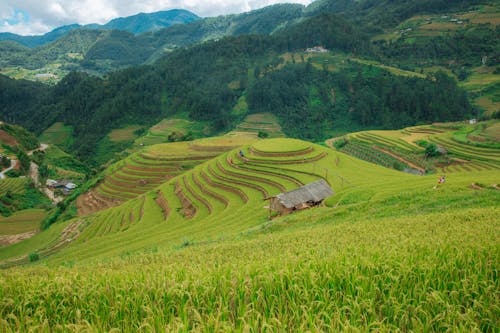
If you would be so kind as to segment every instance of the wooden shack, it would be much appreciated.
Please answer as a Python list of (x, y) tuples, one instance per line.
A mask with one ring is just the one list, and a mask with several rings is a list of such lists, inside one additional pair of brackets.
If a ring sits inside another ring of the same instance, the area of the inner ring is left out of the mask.
[(325, 180), (321, 178), (321, 180), (308, 184), (294, 190), (273, 196), (265, 199), (271, 200), (269, 204), (270, 216), (272, 211), (278, 212), (281, 216), (289, 214), (295, 211), (309, 208), (320, 204), (325, 199), (334, 194), (333, 190)]

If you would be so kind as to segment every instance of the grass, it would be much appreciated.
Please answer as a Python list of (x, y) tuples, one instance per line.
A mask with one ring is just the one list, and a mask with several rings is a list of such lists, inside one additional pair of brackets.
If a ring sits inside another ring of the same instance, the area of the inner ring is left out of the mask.
[(400, 69), (396, 67), (390, 66), (385, 65), (372, 60), (361, 59), (357, 58), (350, 58), (352, 61), (363, 64), (365, 65), (378, 67), (390, 72), (391, 74), (399, 76), (424, 78), (427, 76), (424, 74), (418, 73), (411, 71)]
[(281, 129), (277, 117), (269, 113), (258, 113), (256, 114), (251, 114), (246, 117), (243, 122), (238, 125), (234, 131), (237, 132), (246, 132), (258, 134), (259, 132), (266, 133), (269, 138), (285, 137), (285, 136)]
[(64, 123), (60, 122), (56, 122), (47, 129), (41, 134), (39, 138), (40, 142), (41, 142), (53, 145), (58, 145), (63, 147), (67, 147), (71, 146), (72, 141), (72, 137), (73, 127), (64, 125)]
[(109, 260), (62, 266), (39, 266), (6, 270), (2, 275), (2, 297), (0, 301), (0, 327), (22, 331), (30, 329), (93, 330), (126, 330), (143, 331), (166, 330), (242, 330), (263, 329), (304, 331), (308, 330), (333, 331), (360, 329), (434, 331), (452, 327), (456, 329), (490, 331), (499, 325), (497, 313), (499, 283), (495, 276), (498, 265), (498, 208), (466, 208), (451, 212), (426, 213), (415, 216), (401, 216), (351, 220), (353, 214), (343, 215), (324, 208), (279, 220), (238, 240), (194, 245), (187, 238), (179, 243), (179, 247), (166, 250), (154, 249), (138, 253), (128, 252)]
[(71, 179), (81, 181), (85, 178), (85, 174), (89, 171), (87, 167), (81, 162), (57, 147), (53, 145), (48, 147), (45, 151), (45, 156), (44, 161), (49, 167), (51, 171), (50, 177), (56, 178), (60, 178), (64, 179), (68, 177)]
[[(199, 165), (121, 206), (54, 225), (31, 239), (0, 250), (0, 262), (13, 257), (28, 264), (28, 254), (36, 254), (42, 263), (5, 269), (0, 276), (0, 331), (86, 330), (109, 331), (332, 331), (381, 330), (436, 331), (450, 329), (469, 331), (494, 331), (500, 324), (498, 317), (500, 284), (496, 276), (500, 261), (498, 243), (500, 224), (498, 220), (500, 192), (490, 186), (498, 180), (498, 170), (464, 172), (448, 175), (446, 184), (435, 190), (436, 176), (417, 176), (396, 172), (311, 143), (289, 139), (270, 139), (248, 144), (243, 149), (248, 160), (260, 157), (258, 166), (240, 159), (237, 148)], [(271, 193), (280, 190), (264, 180), (279, 182), (288, 189), (298, 186), (292, 179), (304, 184), (325, 177), (336, 193), (321, 207), (270, 220), (260, 187)], [(294, 160), (302, 149), (304, 156), (321, 154), (322, 158), (310, 163), (274, 164), (276, 160)], [(183, 196), (196, 208), (196, 214), (188, 219), (183, 217)], [(159, 190), (168, 206), (168, 213), (157, 202)], [(253, 155), (254, 151), (275, 153), (271, 156)], [(481, 190), (471, 188), (471, 183), (482, 184)]]
[(199, 138), (205, 134), (207, 134), (207, 124), (203, 122), (195, 122), (182, 118), (172, 118), (170, 119), (164, 119), (146, 131), (146, 133), (135, 140), (134, 146), (146, 145), (145, 146), (168, 142), (168, 136), (174, 132), (185, 134), (191, 131), (193, 138)]
[(294, 152), (304, 150), (311, 146), (311, 144), (307, 142), (299, 140), (293, 139), (275, 139), (273, 140), (256, 142), (252, 147), (256, 150), (264, 152)]
[(43, 68), (33, 69), (29, 69), (17, 66), (15, 67), (3, 67), (0, 72), (2, 74), (10, 77), (16, 79), (24, 79), (33, 81), (37, 81), (45, 83), (54, 85), (62, 78), (67, 74), (67, 70), (61, 69), (61, 64), (57, 63), (52, 63), (50, 64), (46, 64)]
[(374, 37), (373, 40), (380, 40), (393, 41), (402, 38), (409, 40), (416, 37), (434, 36), (438, 36), (453, 32), (459, 29), (468, 28), (472, 28), (480, 24), (491, 24), (494, 26), (500, 25), (500, 19), (498, 15), (499, 8), (498, 5), (491, 6), (489, 5), (483, 5), (466, 12), (461, 12), (444, 14), (428, 15), (417, 15), (406, 20), (399, 25), (392, 31), (387, 31)]
[(47, 213), (44, 209), (28, 209), (26, 210), (19, 211), (8, 217), (0, 217), (0, 235), (10, 235), (23, 233), (31, 231), (39, 230), (41, 221), (46, 217)]
[(500, 74), (494, 74), (495, 67), (480, 66), (472, 69), (472, 73), (467, 78), (464, 82), (460, 83), (460, 87), (461, 86), (469, 91), (479, 91), (485, 87), (496, 84), (500, 82)]
[(137, 138), (139, 136), (135, 133), (139, 130), (142, 129), (142, 126), (136, 125), (131, 125), (120, 129), (115, 129), (111, 131), (108, 135), (109, 139), (113, 142), (127, 141), (131, 141)]

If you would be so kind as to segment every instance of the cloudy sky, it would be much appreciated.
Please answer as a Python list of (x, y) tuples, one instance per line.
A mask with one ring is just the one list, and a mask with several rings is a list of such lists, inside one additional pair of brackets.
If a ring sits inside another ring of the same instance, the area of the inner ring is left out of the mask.
[(43, 34), (59, 26), (75, 23), (83, 24), (94, 23), (104, 23), (114, 18), (128, 16), (143, 12), (152, 12), (171, 9), (187, 9), (200, 16), (205, 17), (244, 12), (274, 4), (287, 2), (292, 3), (309, 4), (314, 0), (0, 0), (0, 32), (11, 32), (24, 35)]

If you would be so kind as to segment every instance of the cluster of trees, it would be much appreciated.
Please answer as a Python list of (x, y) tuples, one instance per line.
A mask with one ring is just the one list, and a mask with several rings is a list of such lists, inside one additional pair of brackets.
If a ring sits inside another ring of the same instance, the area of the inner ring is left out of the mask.
[[(278, 116), (285, 132), (291, 136), (312, 140), (323, 140), (327, 131), (342, 127), (359, 127), (398, 128), (418, 123), (464, 119), (471, 111), (471, 106), (463, 90), (457, 87), (456, 82), (441, 71), (425, 79), (397, 76), (372, 68), (366, 68), (354, 66), (336, 73), (317, 70), (309, 64), (287, 66), (281, 70), (273, 72), (257, 82), (248, 90), (247, 99), (250, 112), (271, 112)], [(369, 73), (375, 70), (381, 73)]]

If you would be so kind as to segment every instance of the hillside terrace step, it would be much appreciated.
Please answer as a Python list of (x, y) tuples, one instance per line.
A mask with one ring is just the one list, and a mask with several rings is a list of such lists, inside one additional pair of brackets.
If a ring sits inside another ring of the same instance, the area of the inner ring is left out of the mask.
[(248, 196), (242, 191), (238, 188), (212, 180), (205, 172), (201, 171), (200, 170), (200, 174), (206, 183), (213, 187), (221, 189), (221, 190), (230, 192), (240, 197), (240, 199), (244, 202), (242, 203), (247, 203), (249, 200)]
[(205, 198), (202, 196), (196, 191), (193, 188), (189, 183), (189, 182), (186, 176), (185, 175), (182, 179), (184, 186), (189, 193), (193, 197), (198, 201), (200, 202), (208, 209), (209, 215), (213, 213), (213, 207), (211, 203)]
[(215, 192), (210, 190), (200, 182), (200, 180), (196, 177), (194, 173), (191, 175), (193, 181), (200, 190), (206, 195), (213, 198), (218, 201), (221, 202), (224, 206), (224, 208), (228, 208), (229, 202), (226, 198), (219, 194)]
[(304, 149), (295, 151), (281, 152), (267, 152), (259, 150), (253, 147), (250, 147), (249, 150), (250, 154), (263, 157), (288, 157), (304, 155), (311, 153), (315, 149), (311, 146)]
[(193, 205), (191, 201), (185, 194), (183, 190), (180, 185), (179, 181), (178, 180), (175, 184), (174, 194), (176, 195), (180, 202), (182, 207), (181, 209), (183, 216), (187, 219), (191, 219), (197, 214), (197, 210), (195, 206)]
[(244, 164), (238, 164), (238, 165), (233, 163), (231, 157), (230, 159), (229, 154), (227, 158), (227, 163), (233, 167), (234, 168), (238, 169), (242, 169), (249, 172), (254, 173), (271, 176), (274, 177), (284, 179), (293, 183), (298, 186), (300, 186), (305, 185), (297, 179), (293, 177), (276, 172), (268, 171), (261, 170), (255, 167), (253, 167), (253, 168), (248, 165)]
[[(239, 147), (238, 145), (234, 146), (209, 146), (194, 144), (190, 144), (189, 148), (195, 151), (210, 152), (217, 152), (221, 153), (235, 149)], [(213, 156), (216, 157), (217, 155)]]
[[(217, 161), (217, 166), (221, 171), (230, 176), (241, 178), (260, 183), (263, 183), (276, 188), (283, 192), (287, 190), (286, 189), (282, 184), (272, 180), (262, 177), (255, 176), (251, 174), (245, 174), (241, 172), (235, 172), (228, 169), (223, 166), (220, 162), (221, 161)], [(228, 167), (234, 169), (238, 170), (234, 165), (234, 164), (228, 162)]]
[(212, 155), (190, 156), (165, 157), (162, 157), (153, 155), (149, 155), (143, 153), (139, 155), (146, 160), (165, 161), (173, 161), (177, 162), (188, 161), (204, 161), (209, 160), (218, 156), (218, 154), (216, 155)]
[(255, 164), (297, 164), (312, 163), (320, 160), (327, 156), (329, 154), (326, 152), (322, 152), (312, 157), (301, 159), (280, 160), (258, 159), (254, 159), (246, 157), (243, 157), (237, 156), (237, 158), (241, 159), (244, 163)]
[(251, 183), (246, 182), (236, 179), (220, 175), (215, 172), (210, 165), (209, 166), (208, 164), (207, 169), (212, 176), (218, 180), (227, 183), (234, 184), (242, 186), (256, 190), (262, 194), (264, 198), (269, 196), (269, 192), (262, 187)]

